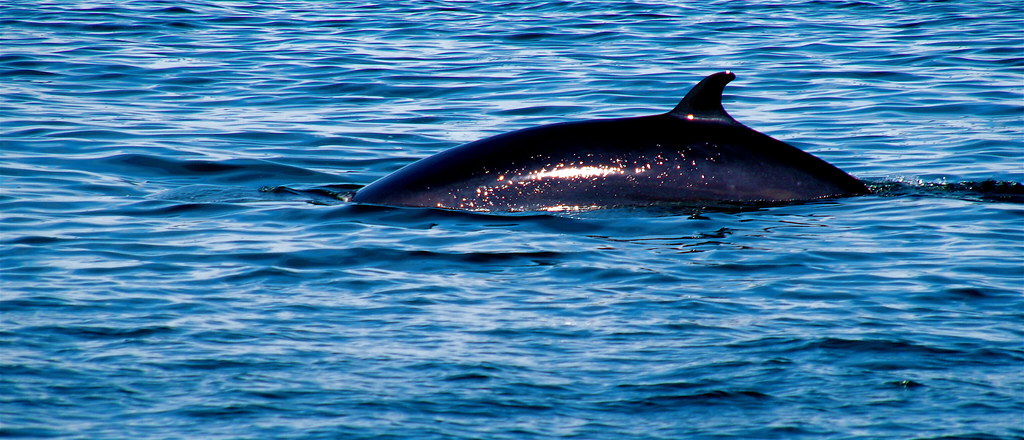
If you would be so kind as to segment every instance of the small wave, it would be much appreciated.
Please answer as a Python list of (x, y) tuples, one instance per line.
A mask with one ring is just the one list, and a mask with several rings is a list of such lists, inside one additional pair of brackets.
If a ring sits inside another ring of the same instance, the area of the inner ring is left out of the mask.
[(171, 159), (151, 155), (133, 154), (121, 154), (98, 160), (103, 164), (120, 169), (123, 173), (145, 177), (160, 176), (189, 177), (203, 177), (206, 183), (250, 183), (280, 180), (307, 182), (321, 182), (337, 180), (335, 176), (303, 168), (262, 160), (242, 159), (223, 161)]
[(992, 201), (1014, 203), (1024, 203), (1024, 183), (1009, 181), (985, 180), (980, 181), (944, 182), (926, 182), (921, 180), (898, 179), (881, 181), (868, 182), (868, 186), (873, 194), (889, 197), (921, 196), (951, 198), (979, 201)]
[(187, 8), (179, 6), (175, 6), (173, 7), (169, 7), (155, 10), (154, 12), (161, 13), (187, 14), (195, 14), (196, 12)]
[(154, 334), (173, 333), (176, 331), (171, 327), (163, 325), (134, 328), (121, 328), (105, 326), (69, 326), (61, 325), (59, 326), (41, 326), (25, 329), (25, 332), (58, 334), (89, 339), (124, 339), (143, 338)]
[(771, 399), (770, 395), (750, 390), (729, 391), (723, 390), (713, 390), (706, 392), (691, 394), (676, 394), (658, 395), (618, 402), (613, 406), (619, 406), (629, 409), (640, 409), (670, 407), (676, 407), (682, 405), (714, 405), (735, 404), (741, 402), (750, 402)]
[(0, 72), (0, 77), (17, 77), (22, 76), (37, 77), (41, 77), (58, 76), (59, 74), (54, 73), (50, 72), (31, 69), (15, 69), (13, 70), (8, 70)]

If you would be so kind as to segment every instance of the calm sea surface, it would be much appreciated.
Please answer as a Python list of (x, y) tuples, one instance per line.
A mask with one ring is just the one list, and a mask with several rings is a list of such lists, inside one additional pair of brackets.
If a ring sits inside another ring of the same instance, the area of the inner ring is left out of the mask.
[[(1024, 439), (1024, 3), (1018, 0), (956, 2), (875, 0), (774, 2), (395, 1), (383, 2), (257, 1), (6, 1), (0, 7), (0, 295), (0, 438), (637, 439), (726, 438), (751, 439)], [(346, 194), (419, 158), (485, 136), (544, 123), (665, 113), (702, 77), (729, 68), (739, 76), (726, 90), (725, 107), (738, 121), (817, 155), (869, 183), (874, 195), (732, 212), (640, 209), (504, 215), (357, 206), (344, 202)]]

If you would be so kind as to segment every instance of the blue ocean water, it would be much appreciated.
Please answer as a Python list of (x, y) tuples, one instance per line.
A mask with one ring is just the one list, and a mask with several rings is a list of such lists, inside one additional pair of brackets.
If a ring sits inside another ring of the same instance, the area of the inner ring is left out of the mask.
[[(681, 438), (996, 439), (1024, 437), (1024, 7), (1020, 1), (600, 2), (554, 1), (319, 2), (311, 1), (13, 1), (0, 5), (0, 147), (0, 438), (677, 439)], [(739, 76), (726, 90), (725, 107), (739, 121), (827, 160), (871, 184), (874, 195), (738, 211), (605, 210), (581, 213), (509, 215), (355, 206), (344, 195), (418, 158), (486, 136), (543, 123), (664, 113), (705, 75), (728, 68)]]

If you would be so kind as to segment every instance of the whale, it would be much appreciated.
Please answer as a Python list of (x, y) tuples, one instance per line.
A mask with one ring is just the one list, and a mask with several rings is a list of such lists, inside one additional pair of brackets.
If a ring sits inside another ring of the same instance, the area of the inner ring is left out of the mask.
[(692, 88), (670, 112), (647, 116), (563, 122), (516, 130), (457, 146), (414, 162), (359, 189), (351, 198), (352, 203), (401, 207), (421, 207), (463, 211), (506, 212), (562, 211), (651, 206), (663, 204), (709, 205), (721, 203), (775, 204), (854, 196), (870, 192), (864, 183), (822, 159), (737, 122), (723, 109), (722, 96), (725, 86), (737, 76), (729, 70), (709, 75)]

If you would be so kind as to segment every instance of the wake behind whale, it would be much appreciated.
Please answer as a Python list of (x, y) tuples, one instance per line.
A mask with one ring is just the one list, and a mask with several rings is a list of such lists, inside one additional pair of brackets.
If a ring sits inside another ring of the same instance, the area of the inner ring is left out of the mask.
[(559, 123), (513, 131), (455, 147), (413, 163), (359, 190), (351, 199), (355, 203), (481, 211), (547, 211), (642, 206), (664, 203), (736, 202), (769, 204), (868, 194), (865, 184), (825, 161), (739, 123), (724, 110), (721, 102), (724, 86), (736, 77), (729, 71), (712, 74), (696, 85), (671, 112), (652, 116)]

